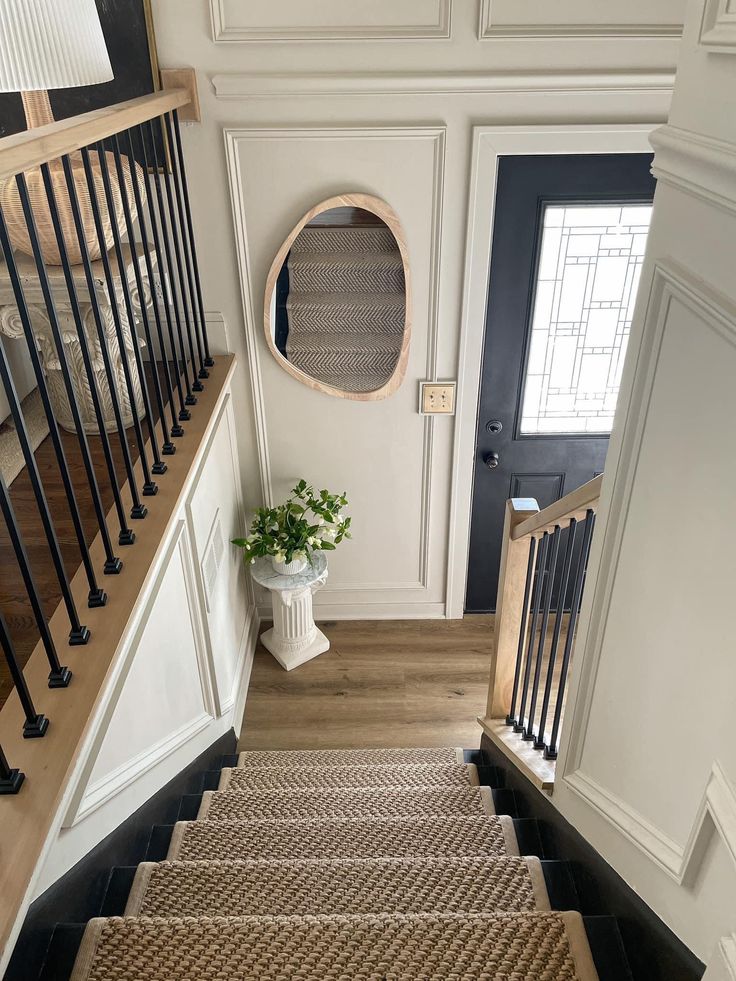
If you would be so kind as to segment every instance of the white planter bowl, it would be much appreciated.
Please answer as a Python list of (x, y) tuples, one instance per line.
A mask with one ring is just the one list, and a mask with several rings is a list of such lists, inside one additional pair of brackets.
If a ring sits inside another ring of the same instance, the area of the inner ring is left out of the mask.
[(307, 559), (296, 559), (289, 563), (283, 562), (279, 562), (272, 555), (271, 560), (274, 571), (280, 575), (296, 575), (303, 571), (307, 565)]

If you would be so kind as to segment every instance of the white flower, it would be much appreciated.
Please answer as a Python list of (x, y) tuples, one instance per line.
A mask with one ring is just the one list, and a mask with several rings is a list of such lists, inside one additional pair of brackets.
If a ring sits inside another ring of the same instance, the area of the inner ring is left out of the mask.
[(276, 561), (281, 563), (285, 562), (285, 557), (286, 559), (285, 553), (280, 551), (276, 553), (275, 557)]
[(300, 561), (305, 559), (305, 555), (304, 551), (299, 550), (301, 551), (294, 552), (293, 555), (293, 559)]

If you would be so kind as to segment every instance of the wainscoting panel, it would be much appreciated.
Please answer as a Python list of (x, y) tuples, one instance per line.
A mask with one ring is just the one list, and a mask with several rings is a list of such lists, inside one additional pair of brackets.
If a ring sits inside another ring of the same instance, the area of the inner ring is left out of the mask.
[(300, 40), (359, 40), (364, 39), (391, 40), (433, 38), (446, 38), (450, 37), (452, 0), (351, 0), (350, 4), (341, 0), (267, 0), (210, 0), (213, 36), (216, 42)]
[[(349, 494), (354, 537), (330, 557), (330, 582), (316, 597), (317, 608), (345, 606), (355, 617), (384, 603), (385, 615), (410, 615), (414, 605), (440, 604), (444, 597), (444, 555), (430, 550), (432, 524), (447, 504), (450, 444), (448, 427), (416, 412), (417, 381), (436, 377), (445, 128), (354, 129), (226, 130), (226, 138), (254, 400), (264, 499), (280, 500), (300, 477)], [(307, 389), (284, 372), (268, 353), (263, 328), (263, 297), (268, 269), (286, 233), (311, 206), (337, 193), (357, 191), (379, 195), (393, 207), (406, 231), (413, 288), (414, 328), (405, 382), (391, 398), (378, 402), (350, 402)], [(320, 461), (317, 473), (314, 465), (315, 451)]]
[(592, 3), (588, 0), (481, 0), (479, 38), (546, 36), (644, 36), (680, 35), (682, 31), (686, 0), (619, 0), (615, 3)]
[(700, 43), (711, 51), (732, 54), (736, 53), (736, 0), (707, 0), (701, 26)]

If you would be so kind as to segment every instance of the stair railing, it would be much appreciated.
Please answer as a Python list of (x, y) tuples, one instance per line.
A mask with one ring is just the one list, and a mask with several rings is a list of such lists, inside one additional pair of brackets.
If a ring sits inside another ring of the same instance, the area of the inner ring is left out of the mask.
[(550, 791), (554, 783), (554, 762), (557, 756), (578, 620), (602, 480), (602, 474), (541, 511), (534, 499), (509, 499), (506, 506), (494, 631), (494, 641), (486, 716), (479, 720), (487, 736), (539, 787)]

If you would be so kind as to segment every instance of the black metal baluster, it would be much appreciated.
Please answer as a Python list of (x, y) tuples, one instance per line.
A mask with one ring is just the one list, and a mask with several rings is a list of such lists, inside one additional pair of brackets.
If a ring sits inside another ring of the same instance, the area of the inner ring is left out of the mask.
[(520, 625), (517, 654), (511, 702), (509, 713), (506, 718), (506, 724), (512, 726), (516, 724), (516, 708), (526, 636), (526, 629), (528, 618), (530, 597), (534, 575), (534, 564), (536, 552), (536, 539), (531, 537), (529, 548), (529, 555), (525, 585), (523, 603), (522, 621)]
[[(37, 272), (67, 396), (93, 498), (99, 500), (99, 491), (70, 373), (54, 300), (38, 236), (37, 228), (24, 177), (21, 173), (16, 179)], [(54, 446), (89, 587), (88, 605), (92, 608), (104, 606), (107, 600), (106, 593), (97, 584), (71, 479), (57, 424), (49, 398), (46, 383), (30, 321), (23, 321), (27, 344), (38, 387), (45, 409), (51, 437)], [(106, 556), (112, 570), (117, 571), (102, 508), (99, 501), (98, 521), (106, 546)], [(66, 247), (60, 227), (57, 242), (62, 258), (66, 258)], [(47, 192), (51, 185), (48, 165), (44, 164), (43, 176)], [(17, 288), (22, 292), (20, 281)]]
[(174, 187), (182, 246), (185, 261), (189, 298), (199, 362), (198, 379), (208, 378), (209, 373), (205, 367), (202, 340), (204, 329), (204, 318), (198, 310), (195, 289), (191, 252), (191, 211), (187, 209), (188, 221), (185, 216), (184, 195), (182, 184), (183, 154), (177, 120), (176, 141), (168, 114), (163, 117), (168, 141), (171, 151), (172, 176)]
[(42, 714), (37, 713), (21, 668), (18, 663), (16, 654), (2, 614), (0, 614), (0, 642), (13, 683), (17, 691), (26, 719), (23, 729), (23, 738), (36, 738), (44, 736), (49, 724), (48, 719)]
[[(182, 387), (180, 362), (176, 342), (176, 336), (171, 319), (171, 310), (173, 306), (182, 352), (181, 363), (184, 369), (184, 378), (187, 394), (190, 395), (188, 376), (186, 372), (186, 356), (184, 351), (178, 307), (170, 285), (173, 270), (167, 231), (163, 219), (163, 202), (158, 175), (159, 166), (155, 144), (155, 135), (152, 124), (148, 122), (148, 131), (151, 142), (153, 163), (152, 169), (154, 177), (152, 182), (145, 147), (146, 139), (142, 124), (138, 127), (144, 159), (144, 173), (148, 204), (148, 211), (157, 258), (157, 264), (159, 269), (163, 301), (175, 373), (175, 379), (179, 404), (178, 421), (187, 421), (191, 416), (185, 405), (185, 399)], [(172, 426), (172, 437), (182, 436), (184, 432), (181, 426)], [(152, 186), (155, 187), (158, 213), (154, 205)], [(160, 220), (162, 224), (162, 232), (158, 231)], [(164, 252), (166, 257), (166, 269), (163, 262)], [(164, 250), (160, 244), (163, 238)]]
[[(59, 216), (55, 193), (47, 164), (42, 164), (41, 170), (68, 294), (89, 386), (104, 455), (120, 525), (120, 534), (124, 537), (128, 534), (127, 525), (120, 495), (116, 471), (105, 426), (96, 379), (91, 360), (85, 327), (82, 317), (73, 274), (64, 242), (64, 235)], [(73, 393), (67, 380), (68, 365), (64, 376), (66, 389), (80, 444), (82, 455), (106, 558), (104, 572), (109, 575), (118, 574), (122, 568), (122, 561), (114, 555), (105, 513), (87, 438)], [(86, 243), (80, 243), (81, 251), (86, 247)]]
[[(116, 171), (119, 183), (125, 223), (129, 246), (133, 260), (134, 277), (139, 296), (142, 322), (151, 360), (154, 393), (159, 411), (159, 420), (163, 434), (163, 446), (171, 446), (167, 431), (163, 400), (153, 342), (145, 299), (144, 287), (139, 264), (134, 225), (129, 203), (118, 138), (116, 134), (112, 139)], [(167, 467), (161, 460), (157, 450), (155, 427), (149, 404), (148, 424), (154, 460), (152, 472), (158, 475), (165, 474)], [(131, 156), (128, 161), (133, 184), (137, 186), (137, 177), (135, 171), (135, 161)], [(155, 289), (155, 281), (149, 280), (151, 295)], [(138, 357), (141, 363), (140, 369), (143, 373), (142, 358), (138, 350)]]
[[(194, 405), (198, 401), (192, 392), (201, 391), (203, 386), (196, 376), (196, 371), (191, 322), (187, 303), (186, 288), (177, 224), (177, 220), (172, 191), (172, 176), (165, 172), (163, 181), (169, 221), (170, 239), (172, 245), (177, 275), (176, 282), (179, 286), (173, 288), (174, 295), (180, 297), (189, 350), (192, 375), (191, 389), (186, 400), (186, 405)], [(180, 341), (186, 369), (186, 355), (184, 351), (184, 335), (180, 330)], [(157, 170), (154, 174), (156, 180), (161, 181)], [(172, 269), (172, 284), (174, 282)], [(163, 220), (164, 228), (167, 223)]]
[(169, 278), (169, 291), (177, 328), (177, 334), (181, 352), (181, 370), (183, 374), (186, 393), (184, 401), (185, 405), (179, 412), (179, 419), (184, 421), (190, 418), (190, 413), (186, 406), (196, 404), (197, 399), (192, 393), (189, 377), (183, 330), (177, 297), (176, 282), (169, 229), (166, 217), (164, 198), (161, 186), (160, 168), (155, 140), (155, 134), (153, 123), (149, 121), (148, 126), (152, 149), (153, 163), (153, 181), (156, 192), (156, 198), (158, 209), (158, 221), (161, 227), (161, 238), (163, 242), (166, 259), (166, 265)]
[(514, 732), (523, 733), (525, 728), (524, 719), (527, 702), (533, 650), (537, 624), (541, 606), (542, 587), (544, 582), (544, 573), (549, 543), (549, 534), (544, 531), (538, 550), (536, 573), (536, 580), (534, 586), (531, 608), (532, 614), (528, 638), (526, 659), (522, 689), (522, 698), (517, 722), (513, 726)]
[(529, 722), (523, 734), (523, 740), (528, 741), (534, 740), (534, 719), (537, 705), (546, 638), (549, 622), (554, 581), (559, 550), (560, 534), (560, 527), (556, 526), (553, 533), (543, 597), (543, 608), (539, 642), (532, 685), (529, 712)]
[[(134, 165), (132, 169), (134, 198), (137, 210), (143, 254), (151, 290), (152, 305), (156, 326), (163, 371), (167, 400), (172, 422), (172, 428), (183, 432), (176, 419), (172, 382), (159, 308), (155, 273), (150, 253), (150, 248), (143, 209), (143, 203), (138, 180), (138, 170)], [(173, 455), (177, 449), (170, 440), (165, 421), (165, 408), (162, 408), (162, 424), (165, 440), (162, 450), (163, 455)], [(135, 159), (131, 130), (127, 130), (126, 135), (129, 160), (134, 163)], [(141, 135), (141, 142), (144, 174), (148, 167), (144, 142)], [(149, 214), (151, 210), (151, 202), (148, 198)], [(158, 257), (158, 245), (154, 246)], [(150, 192), (146, 189), (147, 199)], [(163, 278), (163, 272), (159, 275)]]
[(28, 557), (19, 529), (6, 483), (0, 473), (0, 511), (3, 516), (11, 543), (17, 560), (32, 609), (37, 628), (51, 669), (48, 678), (49, 689), (67, 687), (73, 675), (69, 668), (60, 664), (53, 639), (51, 635), (31, 569)]
[(209, 349), (199, 270), (189, 196), (180, 131), (178, 112), (175, 108), (173, 112), (174, 127), (179, 165), (179, 171), (187, 219), (187, 225), (194, 271), (194, 277), (196, 289), (205, 355), (204, 362), (205, 368), (212, 367), (214, 362)]
[(558, 600), (555, 623), (552, 640), (538, 733), (533, 747), (538, 750), (546, 749), (545, 732), (550, 702), (554, 671), (556, 664), (558, 647), (564, 615), (564, 606), (572, 564), (577, 523), (576, 519), (572, 518), (568, 527), (568, 539), (562, 569), (558, 593)]
[(18, 793), (26, 776), (16, 768), (11, 768), (1, 746), (0, 749), (0, 795), (9, 795)]
[(557, 758), (558, 752), (557, 745), (562, 715), (564, 696), (572, 651), (574, 643), (575, 629), (581, 603), (585, 576), (595, 521), (595, 513), (589, 509), (586, 516), (582, 547), (576, 572), (568, 629), (562, 661), (557, 693), (557, 698), (550, 741), (544, 753), (545, 759), (552, 760)]
[[(73, 645), (86, 644), (89, 638), (89, 629), (81, 624), (64, 565), (60, 548), (31, 444), (28, 435), (17, 391), (9, 367), (4, 348), (0, 343), (0, 376), (13, 418), (42, 523), (71, 627), (69, 641)], [(0, 209), (0, 246), (5, 254), (8, 273), (12, 283), (17, 307), (23, 324), (31, 324), (8, 236), (4, 217)]]
[[(137, 519), (145, 517), (147, 510), (139, 498), (124, 424), (120, 407), (115, 377), (110, 358), (104, 326), (97, 296), (95, 279), (90, 258), (75, 182), (68, 156), (63, 156), (62, 162), (86, 281), (111, 401), (132, 501), (131, 517)], [(113, 487), (121, 528), (119, 538), (119, 545), (132, 545), (135, 541), (135, 534), (127, 527), (117, 487), (117, 481), (113, 481)], [(100, 425), (103, 448), (108, 442), (105, 427)], [(104, 253), (104, 236), (100, 236), (100, 227), (96, 224), (97, 234)], [(89, 159), (87, 155), (85, 172), (89, 183), (90, 175), (88, 168)], [(92, 366), (84, 361), (89, 373)], [(93, 208), (98, 208), (95, 196)], [(92, 202), (92, 191), (89, 198)]]
[[(121, 237), (116, 218), (116, 212), (105, 149), (103, 144), (99, 143), (96, 148), (110, 222), (114, 250), (119, 271), (120, 283), (130, 334), (136, 369), (138, 373), (153, 458), (152, 474), (164, 473), (166, 469), (159, 456), (147, 383), (140, 348), (135, 315), (133, 309)], [(154, 496), (159, 490), (152, 478), (147, 456), (143, 431), (134, 398), (134, 389), (125, 346), (120, 312), (116, 300), (112, 306), (116, 327), (120, 326), (118, 338), (123, 356), (122, 363), (131, 398), (132, 414), (144, 478), (143, 496)], [(103, 265), (108, 261), (107, 256), (103, 256)], [(112, 290), (112, 278), (107, 285)], [(145, 298), (140, 297), (142, 305)], [(121, 198), (124, 191), (120, 188)]]
[[(89, 152), (88, 148), (82, 148), (81, 153), (86, 176), (90, 201), (97, 237), (101, 246), (101, 258), (113, 321), (119, 348), (122, 368), (130, 405), (135, 434), (139, 447), (141, 464), (144, 478), (144, 495), (146, 487), (151, 485), (151, 481), (132, 379), (128, 362), (127, 350), (115, 293), (115, 286), (108, 255), (105, 251), (105, 239), (99, 203), (97, 197)], [(130, 490), (133, 502), (131, 513), (132, 518), (140, 519), (146, 517), (147, 509), (140, 501), (129, 451), (126, 439), (124, 455)], [(116, 398), (113, 403), (117, 406), (116, 421), (124, 436), (124, 426)], [(109, 356), (103, 330), (100, 337), (100, 343), (105, 345), (109, 364)], [(111, 225), (115, 224), (114, 209), (110, 213)], [(112, 368), (110, 365), (110, 380), (114, 386)], [(135, 332), (135, 324), (130, 324), (131, 332)], [(95, 302), (96, 296), (92, 295), (91, 299)]]

